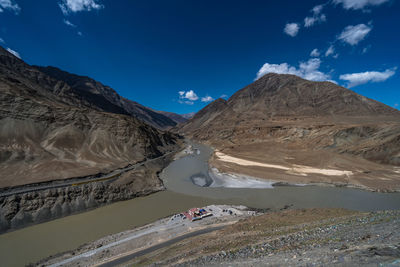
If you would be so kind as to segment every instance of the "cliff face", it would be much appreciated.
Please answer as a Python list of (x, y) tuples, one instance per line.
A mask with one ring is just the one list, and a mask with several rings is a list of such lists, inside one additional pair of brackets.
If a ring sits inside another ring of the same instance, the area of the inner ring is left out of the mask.
[(197, 113), (194, 117), (177, 130), (196, 139), (213, 144), (218, 148), (259, 143), (272, 142), (285, 146), (291, 145), (293, 149), (318, 150), (322, 149), (355, 155), (380, 163), (400, 165), (400, 112), (397, 110), (330, 82), (318, 82), (308, 81), (292, 75), (268, 74), (253, 83), (238, 91), (227, 101), (219, 99), (210, 104)]

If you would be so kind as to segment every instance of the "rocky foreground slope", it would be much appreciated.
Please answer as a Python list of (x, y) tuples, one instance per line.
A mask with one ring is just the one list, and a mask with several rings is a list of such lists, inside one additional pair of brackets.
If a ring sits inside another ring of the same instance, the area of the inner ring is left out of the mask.
[(400, 240), (399, 229), (400, 215), (398, 211), (386, 211), (367, 213), (355, 213), (344, 210), (332, 209), (310, 209), (306, 210), (294, 210), (267, 214), (242, 221), (219, 231), (185, 241), (158, 252), (153, 258), (145, 257), (136, 260), (134, 264), (144, 264), (155, 263), (155, 265), (186, 266), (326, 266), (395, 266), (399, 263), (400, 253)]
[[(76, 250), (50, 257), (39, 263), (44, 265), (67, 261), (72, 266), (88, 266), (105, 264), (104, 266), (122, 265), (137, 266), (397, 266), (400, 258), (400, 211), (358, 212), (341, 209), (311, 209), (270, 211), (252, 216), (244, 216), (237, 213), (234, 208), (228, 206), (225, 210), (235, 211), (225, 215), (226, 219), (218, 216), (198, 222), (190, 222), (194, 231), (207, 225), (207, 229), (214, 229), (211, 232), (199, 233), (180, 239), (175, 229), (166, 235), (163, 230), (151, 232), (145, 235), (136, 234), (136, 239), (128, 239), (136, 233), (156, 227), (151, 225), (110, 236), (83, 246)], [(186, 233), (185, 224), (180, 221), (182, 233)], [(223, 229), (215, 229), (215, 226), (223, 226)], [(129, 240), (124, 243), (120, 240)], [(226, 221), (231, 223), (227, 226)], [(111, 246), (112, 241), (115, 245)]]
[[(304, 165), (317, 168), (348, 170), (361, 174), (351, 181), (341, 176), (340, 185), (359, 184), (375, 189), (378, 184), (384, 184), (378, 190), (400, 189), (399, 170), (392, 166), (400, 166), (400, 111), (368, 98), (330, 82), (318, 82), (308, 81), (293, 75), (282, 75), (270, 73), (235, 93), (229, 100), (217, 99), (201, 110), (191, 119), (176, 130), (196, 140), (208, 143), (226, 154), (271, 164), (278, 164), (289, 168), (296, 165)], [(289, 179), (288, 173), (270, 173), (271, 169), (258, 169), (251, 166), (246, 174), (256, 176), (263, 172), (261, 177), (285, 181)], [(239, 171), (231, 165), (215, 161), (216, 165), (224, 171)], [(378, 177), (382, 177), (382, 180), (373, 181)], [(292, 180), (300, 183), (301, 178)], [(318, 183), (318, 177), (311, 179)], [(390, 169), (390, 173), (380, 173)], [(364, 185), (361, 181), (371, 181)]]
[[(95, 92), (81, 88), (95, 86), (96, 91), (100, 86), (91, 80), (73, 85), (48, 75), (37, 68), (29, 65), (0, 47), (0, 188), (2, 193), (6, 188), (55, 180), (86, 176), (103, 173), (151, 158), (156, 158), (179, 148), (180, 142), (176, 135), (159, 130), (130, 115), (118, 106), (96, 101)], [(160, 190), (161, 185), (156, 174), (166, 163), (166, 159), (156, 166), (140, 168), (123, 179), (104, 185), (84, 185), (64, 189), (35, 192), (8, 197), (0, 197), (0, 231), (10, 228), (69, 214), (102, 204)], [(103, 109), (92, 106), (104, 103)], [(85, 97), (85, 93), (92, 95)]]

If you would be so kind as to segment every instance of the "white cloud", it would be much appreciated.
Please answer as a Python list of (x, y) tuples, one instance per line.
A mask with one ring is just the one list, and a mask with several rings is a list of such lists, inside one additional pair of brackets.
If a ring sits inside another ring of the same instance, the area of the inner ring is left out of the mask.
[(377, 6), (389, 1), (390, 0), (333, 0), (333, 3), (338, 4), (342, 4), (343, 8), (347, 9), (351, 9), (355, 10), (362, 9), (365, 7), (370, 6)]
[(314, 17), (306, 17), (304, 20), (304, 25), (305, 27), (309, 27), (313, 25), (316, 21), (316, 18)]
[(192, 90), (188, 91), (185, 93), (185, 98), (193, 101), (198, 100), (198, 97), (196, 93)]
[(103, 8), (105, 7), (101, 4), (97, 2), (99, 2), (99, 0), (61, 0), (63, 1), (59, 3), (59, 5), (64, 15), (68, 15), (71, 11), (73, 13), (77, 12), (84, 11), (98, 10)]
[(312, 50), (310, 54), (311, 57), (319, 57), (320, 55), (320, 53), (317, 48), (316, 48)]
[(192, 90), (188, 90), (190, 91), (180, 91), (178, 92), (180, 100), (181, 99), (186, 99), (191, 101), (195, 101), (199, 99), (199, 98), (196, 93)]
[(367, 34), (371, 31), (372, 27), (364, 24), (360, 24), (352, 26), (352, 25), (345, 27), (345, 28), (339, 36), (338, 39), (349, 44), (353, 46), (357, 44), (365, 38)]
[(21, 59), (21, 58), (20, 54), (16, 51), (11, 49), (12, 48), (7, 48), (6, 50), (12, 54), (20, 59)]
[(206, 97), (202, 97), (201, 100), (203, 102), (208, 102), (215, 101), (213, 100), (215, 99), (210, 96), (204, 96)]
[(334, 48), (332, 44), (330, 47), (329, 45), (329, 47), (325, 53), (326, 58), (327, 57), (333, 54), (334, 54), (335, 50), (334, 52)]
[(76, 27), (76, 25), (72, 23), (68, 20), (64, 19), (64, 23), (69, 26), (72, 27)]
[(381, 82), (386, 80), (394, 75), (397, 68), (396, 67), (391, 69), (387, 69), (383, 72), (374, 71), (370, 71), (358, 73), (344, 74), (338, 77), (342, 80), (348, 81), (348, 82), (347, 86), (350, 88), (356, 86), (370, 82)]
[(5, 43), (4, 39), (0, 38), (0, 43), (4, 44)]
[(228, 96), (229, 95), (223, 94), (219, 97), (223, 98), (227, 98)]
[(323, 81), (330, 80), (330, 76), (318, 70), (322, 61), (318, 58), (312, 58), (305, 62), (300, 62), (299, 68), (293, 67), (286, 63), (276, 64), (265, 63), (260, 69), (257, 74), (256, 80), (268, 73), (289, 74), (296, 75), (308, 80), (319, 81)]
[(365, 54), (366, 53), (371, 49), (372, 45), (370, 44), (368, 45), (361, 50), (361, 54)]
[(83, 32), (78, 31), (77, 34), (80, 36), (84, 35), (81, 33)]
[(284, 32), (287, 34), (293, 37), (296, 36), (299, 30), (299, 24), (295, 23), (288, 23), (285, 25)]
[(321, 14), (322, 8), (323, 10), (323, 5), (317, 5), (310, 11), (314, 14), (310, 17), (306, 17), (304, 20), (304, 26), (306, 27), (310, 27), (314, 25), (316, 23), (325, 22), (326, 20), (326, 16), (325, 14)]
[(3, 10), (10, 10), (15, 12), (15, 14), (18, 14), (21, 9), (18, 5), (17, 3), (16, 3), (12, 0), (0, 0), (0, 12), (3, 12)]
[(189, 101), (185, 100), (187, 101), (179, 100), (177, 101), (181, 104), (193, 105), (195, 103), (193, 101)]

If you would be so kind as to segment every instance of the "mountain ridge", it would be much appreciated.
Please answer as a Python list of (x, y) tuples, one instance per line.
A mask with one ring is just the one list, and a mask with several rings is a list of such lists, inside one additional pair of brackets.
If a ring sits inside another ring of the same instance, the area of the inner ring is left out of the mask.
[(153, 110), (142, 105), (137, 102), (130, 100), (119, 95), (114, 89), (99, 82), (87, 76), (82, 76), (75, 74), (73, 74), (55, 67), (49, 66), (45, 67), (37, 66), (33, 66), (38, 70), (58, 80), (63, 81), (67, 84), (85, 99), (90, 107), (109, 112), (132, 115), (145, 122), (159, 129), (164, 129), (175, 126), (177, 123), (172, 119), (159, 112)]

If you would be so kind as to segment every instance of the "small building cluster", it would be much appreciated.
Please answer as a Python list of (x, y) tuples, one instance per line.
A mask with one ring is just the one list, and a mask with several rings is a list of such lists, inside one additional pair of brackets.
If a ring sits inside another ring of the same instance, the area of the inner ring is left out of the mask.
[(202, 209), (197, 208), (193, 208), (188, 211), (183, 213), (184, 216), (188, 219), (192, 221), (200, 220), (203, 218), (208, 217), (214, 215), (210, 212), (205, 210), (206, 209), (200, 208)]

